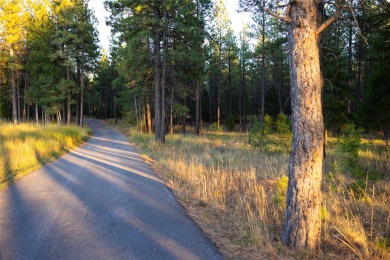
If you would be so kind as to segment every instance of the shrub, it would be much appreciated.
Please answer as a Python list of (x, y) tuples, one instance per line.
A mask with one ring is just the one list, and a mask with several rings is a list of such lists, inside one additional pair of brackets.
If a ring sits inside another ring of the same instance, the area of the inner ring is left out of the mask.
[(253, 126), (249, 133), (249, 144), (257, 148), (263, 146), (264, 142), (264, 137), (262, 134), (262, 126), (260, 122), (256, 122)]
[(223, 130), (221, 126), (218, 127), (218, 126), (217, 122), (212, 123), (209, 127), (210, 132), (211, 131), (218, 132), (222, 132), (222, 130)]
[(279, 134), (291, 134), (291, 123), (288, 117), (282, 113), (279, 113), (278, 115), (275, 123), (277, 132)]
[(234, 115), (230, 115), (230, 117), (229, 115), (225, 122), (225, 125), (229, 132), (230, 131), (234, 131), (235, 129), (235, 124), (236, 126), (235, 119)]
[(342, 136), (338, 144), (338, 152), (341, 152), (345, 157), (345, 166), (349, 169), (356, 169), (358, 165), (359, 149), (361, 145), (361, 130), (356, 130), (354, 124), (353, 126), (352, 124), (347, 127), (346, 128), (344, 136)]
[(264, 135), (267, 135), (272, 133), (273, 127), (273, 120), (271, 116), (267, 114), (264, 117)]

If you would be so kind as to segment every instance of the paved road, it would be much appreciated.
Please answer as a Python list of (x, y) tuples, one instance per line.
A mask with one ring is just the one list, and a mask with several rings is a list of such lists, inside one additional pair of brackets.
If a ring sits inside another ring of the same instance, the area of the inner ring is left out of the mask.
[(126, 137), (97, 120), (87, 120), (87, 124), (93, 129), (94, 135), (87, 143), (57, 160), (32, 173), (0, 192), (0, 259), (178, 259), (223, 259), (219, 252), (185, 213), (174, 197), (161, 181), (140, 158), (127, 141)]

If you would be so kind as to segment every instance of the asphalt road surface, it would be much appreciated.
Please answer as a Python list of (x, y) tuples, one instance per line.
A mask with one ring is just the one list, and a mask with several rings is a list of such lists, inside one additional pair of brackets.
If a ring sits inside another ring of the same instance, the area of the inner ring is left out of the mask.
[(57, 160), (32, 173), (0, 192), (0, 259), (153, 259), (223, 259), (222, 255), (185, 213), (182, 207), (162, 182), (142, 160), (124, 136), (98, 120), (86, 120), (94, 133), (88, 142)]

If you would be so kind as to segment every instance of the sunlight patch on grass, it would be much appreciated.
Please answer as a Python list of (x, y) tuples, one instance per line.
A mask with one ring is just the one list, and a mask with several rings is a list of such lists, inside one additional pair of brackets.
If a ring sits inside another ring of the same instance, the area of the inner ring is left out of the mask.
[(66, 126), (50, 125), (40, 126), (29, 124), (21, 124), (17, 125), (3, 124), (0, 127), (0, 189), (1, 189), (34, 170), (38, 168), (43, 164), (57, 158), (69, 150), (80, 144), (84, 139), (90, 135), (90, 130), (86, 128), (81, 128), (74, 126)]
[(157, 173), (172, 190), (185, 207), (188, 213), (219, 247), (225, 256), (230, 259), (307, 259), (356, 258), (390, 259), (390, 241), (390, 193), (388, 161), (383, 161), (384, 149), (383, 142), (375, 141), (363, 141), (364, 146), (359, 150), (359, 166), (368, 174), (378, 170), (383, 171), (385, 178), (367, 178), (361, 180), (350, 174), (344, 164), (345, 156), (336, 152), (338, 140), (330, 137), (326, 151), (327, 156), (324, 162), (323, 194), (324, 200), (321, 208), (322, 238), (321, 252), (295, 252), (283, 246), (279, 240), (283, 223), (287, 184), (288, 161), (291, 139), (271, 134), (265, 141), (266, 147), (258, 148), (251, 147), (248, 143), (248, 135), (244, 133), (240, 134), (217, 132), (208, 132), (199, 137), (191, 135), (168, 135), (165, 145), (154, 142), (154, 136), (127, 129), (129, 140), (137, 145), (143, 157), (150, 163)]

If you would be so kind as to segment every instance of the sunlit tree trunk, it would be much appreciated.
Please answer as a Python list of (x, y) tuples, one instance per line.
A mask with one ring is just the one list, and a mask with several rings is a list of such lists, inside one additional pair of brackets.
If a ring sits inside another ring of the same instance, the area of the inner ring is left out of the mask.
[(35, 104), (35, 119), (37, 126), (39, 123), (39, 113), (38, 104)]
[(195, 130), (195, 134), (198, 135), (200, 134), (200, 84), (198, 80), (196, 83), (196, 121)]
[(323, 120), (321, 98), (323, 82), (320, 65), (318, 41), (319, 7), (315, 1), (300, 1), (292, 5), (290, 14), (291, 20), (288, 26), (288, 37), (289, 49), (292, 110), (293, 132), (292, 150), (289, 163), (289, 180), (287, 198), (287, 205), (282, 236), (283, 243), (290, 247), (297, 249), (307, 248), (312, 249), (316, 248), (320, 241), (321, 221), (320, 217), (322, 168), (324, 139), (323, 134)]
[(152, 122), (151, 109), (150, 98), (149, 95), (146, 99), (146, 105), (147, 119), (147, 123), (148, 133), (151, 134), (152, 134), (153, 130), (152, 132)]

